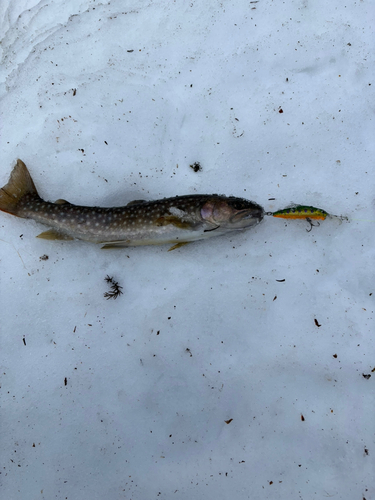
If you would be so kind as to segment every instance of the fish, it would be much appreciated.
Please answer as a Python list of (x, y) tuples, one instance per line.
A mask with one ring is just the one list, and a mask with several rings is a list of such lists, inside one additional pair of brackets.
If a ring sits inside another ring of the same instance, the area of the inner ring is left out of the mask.
[(260, 223), (264, 216), (264, 209), (256, 203), (242, 198), (213, 194), (198, 194), (172, 197), (153, 201), (135, 200), (122, 207), (94, 207), (74, 205), (63, 199), (54, 202), (44, 201), (39, 195), (32, 178), (24, 162), (19, 158), (12, 171), (8, 182), (0, 191), (0, 211), (22, 218), (32, 219), (51, 228), (36, 236), (48, 240), (81, 240), (102, 245), (103, 249), (120, 248), (144, 245), (154, 245), (173, 244), (169, 250), (173, 250), (191, 242), (225, 234), (229, 232), (251, 228)]

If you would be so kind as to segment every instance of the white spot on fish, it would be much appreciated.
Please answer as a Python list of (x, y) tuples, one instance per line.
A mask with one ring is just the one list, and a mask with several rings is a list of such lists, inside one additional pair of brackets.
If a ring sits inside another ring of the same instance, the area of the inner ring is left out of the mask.
[(183, 218), (186, 214), (184, 211), (172, 206), (172, 207), (169, 208), (169, 212), (177, 217)]

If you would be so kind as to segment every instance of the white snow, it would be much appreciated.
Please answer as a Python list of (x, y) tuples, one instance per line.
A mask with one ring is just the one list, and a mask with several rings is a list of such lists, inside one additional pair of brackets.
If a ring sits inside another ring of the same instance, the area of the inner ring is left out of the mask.
[[(64, 199), (80, 205), (121, 206), (134, 199), (152, 199), (192, 193), (217, 193), (249, 198), (272, 212), (294, 203), (317, 206), (332, 214), (348, 216), (351, 222), (328, 219), (307, 233), (308, 223), (267, 217), (255, 229), (185, 246), (170, 253), (166, 246), (104, 251), (91, 243), (36, 240), (35, 236), (47, 227), (0, 213), (1, 305), (1, 497), (14, 500), (179, 499), (371, 499), (375, 497), (374, 386), (375, 381), (374, 306), (375, 189), (374, 174), (374, 80), (373, 6), (367, 1), (189, 1), (3, 0), (0, 5), (0, 99), (2, 156), (0, 186), (5, 184), (17, 157), (26, 162), (41, 196), (49, 200)], [(105, 300), (106, 275), (115, 277), (125, 292), (116, 300)], [(203, 167), (199, 173), (189, 167), (196, 161)]]

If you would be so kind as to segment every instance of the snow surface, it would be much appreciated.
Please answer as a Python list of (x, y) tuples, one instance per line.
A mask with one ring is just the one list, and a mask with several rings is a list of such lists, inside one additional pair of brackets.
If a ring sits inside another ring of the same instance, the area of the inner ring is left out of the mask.
[[(0, 4), (1, 62), (0, 84), (1, 152), (0, 185), (4, 185), (18, 156), (28, 165), (41, 196), (86, 205), (121, 206), (133, 199), (152, 199), (188, 193), (221, 193), (245, 197), (261, 204), (267, 211), (281, 209), (293, 202), (320, 207), (333, 214), (349, 216), (350, 223), (329, 219), (308, 233), (307, 222), (267, 218), (253, 230), (193, 244), (168, 253), (166, 247), (146, 247), (107, 252), (84, 242), (51, 242), (34, 238), (46, 227), (1, 213), (1, 485), (3, 499), (134, 499), (374, 499), (375, 445), (374, 236), (374, 5), (368, 1), (183, 1), (3, 0)], [(107, 274), (122, 284), (124, 294), (116, 300), (104, 300)], [(203, 170), (195, 173), (189, 164), (200, 163)]]

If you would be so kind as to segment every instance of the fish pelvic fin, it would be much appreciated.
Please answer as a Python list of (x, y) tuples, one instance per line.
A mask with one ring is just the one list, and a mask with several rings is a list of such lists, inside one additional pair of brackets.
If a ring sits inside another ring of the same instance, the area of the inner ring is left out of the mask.
[(39, 234), (37, 237), (38, 238), (49, 240), (73, 240), (74, 238), (68, 235), (66, 235), (54, 229), (50, 229)]
[(34, 194), (39, 196), (30, 174), (26, 166), (22, 160), (18, 159), (17, 162), (12, 171), (8, 182), (4, 187), (0, 189), (0, 210), (16, 216), (20, 216), (18, 213), (18, 208), (20, 200), (27, 194)]

